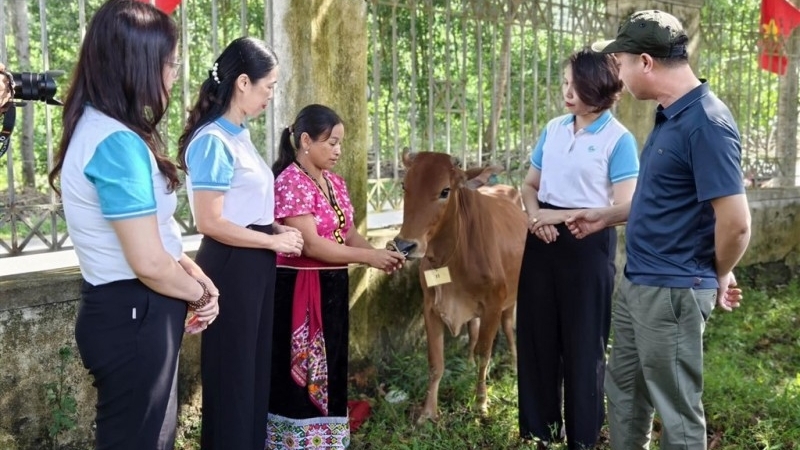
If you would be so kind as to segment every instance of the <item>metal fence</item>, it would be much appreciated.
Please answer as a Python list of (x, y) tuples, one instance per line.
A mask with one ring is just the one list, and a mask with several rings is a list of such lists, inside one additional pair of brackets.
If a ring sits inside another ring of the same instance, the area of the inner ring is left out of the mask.
[[(619, 5), (612, 0), (368, 0), (370, 137), (368, 208), (371, 213), (401, 209), (402, 194), (399, 184), (404, 149), (442, 151), (458, 156), (467, 166), (491, 162), (506, 167), (505, 181), (516, 185), (524, 176), (530, 149), (547, 120), (563, 112), (560, 87), (562, 60), (571, 52), (617, 30)], [(772, 177), (777, 168), (775, 125), (781, 78), (758, 69), (756, 62), (758, 35), (758, 0), (747, 0), (728, 6), (721, 0), (700, 10), (700, 54), (695, 71), (710, 81), (712, 88), (731, 108), (738, 122), (743, 140), (743, 171), (757, 183)], [(176, 14), (182, 30), (183, 79), (178, 100), (183, 108), (172, 108), (165, 129), (175, 129), (191, 99), (190, 76), (206, 71), (220, 44), (239, 34), (264, 35), (269, 43), (271, 3), (252, 0), (186, 0)], [(18, 163), (12, 150), (5, 160), (0, 160), (0, 170), (8, 173), (8, 183), (0, 185), (0, 257), (65, 248), (69, 243), (60, 206), (39, 175), (34, 189), (21, 189)], [(57, 45), (72, 45), (80, 40), (87, 18), (102, 0), (40, 0), (31, 6), (31, 42), (43, 58), (30, 64), (37, 70), (50, 69)], [(46, 122), (46, 135), (35, 137), (37, 148), (46, 148), (45, 160), (37, 162), (41, 173), (50, 169), (59, 111), (36, 104), (37, 120)], [(73, 36), (53, 38), (50, 14), (56, 4), (72, 13)], [(254, 139), (261, 144), (268, 158), (274, 153), (271, 113), (264, 120), (252, 125)], [(17, 63), (13, 51), (6, 54), (10, 15), (5, 8), (0, 13), (0, 60)], [(176, 215), (187, 234), (195, 231), (185, 202)], [(668, 12), (685, 6), (683, 2), (661, 2), (660, 7)], [(171, 143), (178, 136), (166, 136)]]
[[(530, 150), (547, 120), (563, 112), (560, 87), (562, 60), (572, 52), (600, 38), (612, 36), (622, 16), (632, 9), (613, 0), (545, 0), (527, 1), (505, 0), (370, 0), (370, 25), (371, 85), (379, 87), (370, 100), (372, 123), (369, 205), (375, 211), (397, 209), (402, 199), (398, 183), (403, 170), (401, 156), (403, 149), (441, 151), (459, 156), (467, 165), (490, 162), (506, 167), (505, 181), (516, 185), (526, 173)], [(776, 153), (776, 112), (782, 79), (758, 68), (759, 9), (757, 0), (742, 2), (709, 1), (700, 11), (700, 52), (695, 69), (700, 76), (708, 79), (715, 93), (729, 105), (739, 125), (743, 143), (743, 173), (756, 188), (774, 177), (779, 168)], [(659, 8), (669, 12), (686, 7), (686, 2), (659, 2)]]

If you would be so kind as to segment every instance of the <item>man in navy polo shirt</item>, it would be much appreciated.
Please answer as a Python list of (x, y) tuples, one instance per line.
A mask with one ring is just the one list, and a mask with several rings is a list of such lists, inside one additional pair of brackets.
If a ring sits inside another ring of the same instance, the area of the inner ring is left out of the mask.
[(732, 271), (746, 249), (750, 234), (750, 216), (740, 169), (741, 148), (738, 130), (729, 109), (711, 92), (706, 82), (697, 78), (688, 63), (687, 36), (678, 19), (666, 13), (652, 10), (636, 12), (621, 25), (614, 40), (595, 43), (593, 50), (616, 55), (623, 84), (637, 98), (659, 101), (654, 127), (642, 151), (637, 186), (631, 203), (578, 213), (568, 220), (571, 232), (580, 238), (607, 226), (626, 221), (627, 261), (612, 322), (614, 340), (605, 381), (612, 448), (628, 450), (649, 447), (654, 410), (660, 414), (663, 424), (660, 449), (706, 449), (705, 418), (701, 399), (703, 388), (703, 357), (702, 338), (705, 324), (715, 303), (728, 312), (739, 306), (741, 296)]

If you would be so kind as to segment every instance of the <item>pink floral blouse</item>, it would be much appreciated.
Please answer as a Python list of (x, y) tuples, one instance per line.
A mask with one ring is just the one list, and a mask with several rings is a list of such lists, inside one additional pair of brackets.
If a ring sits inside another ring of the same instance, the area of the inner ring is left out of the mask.
[[(308, 176), (295, 164), (291, 164), (275, 179), (275, 218), (281, 223), (285, 222), (281, 219), (309, 214), (313, 215), (316, 224), (317, 234), (336, 243), (334, 232), (337, 228), (339, 223), (335, 211), (313, 180)], [(332, 172), (324, 171), (323, 175), (329, 180), (333, 189), (336, 202), (345, 215), (345, 224), (341, 232), (341, 236), (346, 239), (347, 233), (353, 223), (353, 208), (349, 197), (344, 179)]]

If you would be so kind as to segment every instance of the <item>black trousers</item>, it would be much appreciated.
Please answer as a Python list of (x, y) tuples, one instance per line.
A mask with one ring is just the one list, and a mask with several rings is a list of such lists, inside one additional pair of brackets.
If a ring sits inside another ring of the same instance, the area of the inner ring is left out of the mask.
[[(202, 416), (201, 448), (208, 450), (263, 450), (265, 445), (270, 382), (270, 371), (276, 256), (273, 251), (229, 246), (204, 236), (194, 259), (220, 290), (219, 304), (220, 314), (214, 322), (201, 336)], [(271, 232), (271, 228), (267, 227), (257, 231)]]
[(148, 288), (137, 279), (114, 282), (96, 286), (84, 282), (82, 289), (82, 300), (76, 321), (75, 338), (82, 361), (94, 379), (93, 385), (97, 390), (96, 440), (95, 449), (134, 450), (145, 449), (168, 450), (174, 447), (177, 412), (177, 372), (179, 351), (183, 336), (187, 307), (185, 302), (160, 295)]
[[(605, 353), (610, 327), (611, 301), (615, 271), (616, 231), (608, 228), (579, 240), (562, 224), (557, 227), (559, 235), (555, 242), (546, 244), (534, 235), (528, 234), (522, 263), (517, 305), (518, 380), (520, 433), (523, 438), (537, 437), (547, 441), (558, 440), (566, 434), (569, 449), (594, 448), (604, 417), (604, 389)], [(562, 422), (562, 399), (565, 416)]]

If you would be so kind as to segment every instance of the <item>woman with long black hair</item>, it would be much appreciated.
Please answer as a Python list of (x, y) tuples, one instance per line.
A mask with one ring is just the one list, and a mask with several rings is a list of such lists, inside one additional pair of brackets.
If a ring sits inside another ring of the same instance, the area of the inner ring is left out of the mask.
[[(178, 34), (173, 20), (149, 4), (132, 0), (110, 0), (100, 7), (89, 23), (69, 90), (64, 101), (62, 135), (50, 181), (56, 191), (58, 178), (68, 231), (74, 245), (84, 281), (75, 332), (77, 346), (97, 390), (96, 449), (173, 449), (177, 414), (177, 364), (183, 332), (197, 333), (205, 329), (218, 316), (217, 288), (192, 260), (183, 253), (179, 227), (173, 218), (177, 202), (175, 190), (179, 183), (176, 166), (167, 158), (157, 126), (167, 109), (170, 90), (178, 75), (176, 49)], [(188, 306), (198, 318), (184, 326)]]
[(349, 290), (348, 263), (364, 264), (390, 273), (402, 267), (404, 257), (399, 252), (373, 248), (354, 226), (352, 206), (344, 179), (331, 171), (341, 155), (344, 125), (336, 112), (324, 105), (312, 104), (301, 109), (291, 126), (284, 129), (280, 141), (280, 154), (273, 167), (276, 178), (276, 220), (300, 230), (305, 244), (301, 256), (278, 254), (278, 265), (272, 369), (272, 394), (269, 405), (267, 449), (344, 449), (350, 440), (347, 405), (347, 382), (349, 331)]
[(201, 449), (263, 450), (266, 437), (266, 420), (269, 395), (276, 252), (299, 255), (303, 245), (302, 235), (293, 228), (274, 223), (274, 207), (273, 174), (252, 143), (245, 120), (262, 114), (271, 100), (278, 77), (278, 62), (274, 53), (262, 40), (243, 36), (231, 42), (214, 62), (203, 84), (179, 142), (179, 163), (187, 172), (187, 192), (198, 231), (204, 235), (195, 259), (224, 294), (219, 299), (223, 314), (203, 336), (201, 347), (201, 370), (203, 393)]

